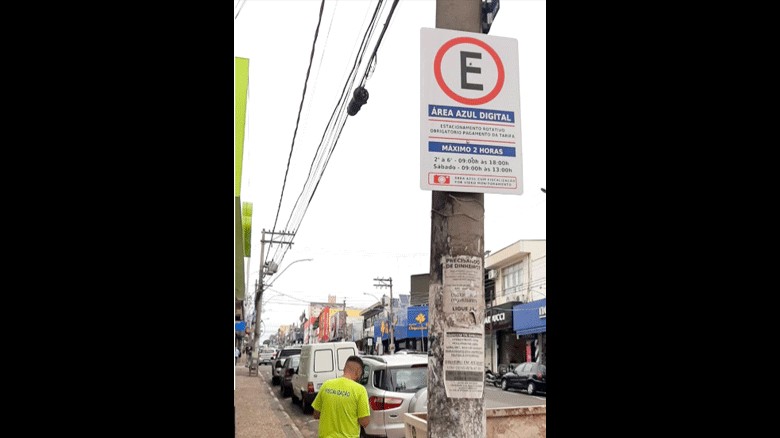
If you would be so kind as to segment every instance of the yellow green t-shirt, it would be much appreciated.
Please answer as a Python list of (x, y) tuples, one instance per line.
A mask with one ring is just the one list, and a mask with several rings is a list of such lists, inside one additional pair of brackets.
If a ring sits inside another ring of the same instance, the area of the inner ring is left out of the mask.
[(359, 438), (360, 432), (360, 427), (358, 423), (358, 418), (370, 416), (370, 411), (366, 389), (360, 384), (350, 379), (344, 377), (340, 377), (324, 382), (312, 404), (312, 408), (320, 412), (319, 427), (319, 438)]

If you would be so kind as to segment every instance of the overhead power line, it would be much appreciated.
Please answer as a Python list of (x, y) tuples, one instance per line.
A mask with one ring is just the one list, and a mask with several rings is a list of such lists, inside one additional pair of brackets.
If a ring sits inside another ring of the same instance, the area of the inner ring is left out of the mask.
[(319, 13), (318, 20), (312, 44), (308, 69), (307, 70), (296, 122), (286, 169), (280, 198), (276, 216), (272, 230), (272, 234), (276, 232), (276, 227), (282, 203), (293, 152), (297, 133), (306, 93), (309, 78), (314, 57), (315, 50), (325, 4), (325, 0), (322, 0)]
[[(377, 24), (383, 4), (383, 0), (379, 0), (371, 20), (363, 36), (360, 47), (353, 63), (352, 69), (346, 81), (340, 98), (335, 106), (313, 158), (304, 186), (296, 201), (286, 225), (284, 229), (291, 230), (296, 233), (308, 208), (334, 148), (346, 121), (346, 116), (344, 112), (347, 100), (347, 94), (355, 80), (357, 72)], [(276, 264), (280, 264), (289, 247), (283, 249), (278, 247), (272, 257)], [(301, 203), (302, 198), (307, 200), (305, 206)], [(334, 129), (338, 135), (334, 140)], [(323, 144), (327, 145), (324, 149)]]
[[(357, 70), (362, 63), (365, 54), (374, 32), (383, 7), (387, 4), (380, 0), (378, 3), (371, 21), (364, 34), (359, 51), (356, 55), (352, 70), (343, 88), (341, 97), (335, 106), (314, 157), (310, 166), (310, 170), (303, 188), (297, 199), (285, 229), (292, 230), (296, 234), (317, 189), (327, 166), (331, 158), (345, 125), (347, 117), (345, 113), (350, 92), (357, 77)], [(386, 21), (384, 29), (377, 42), (360, 84), (365, 83), (372, 61), (375, 57), (383, 36), (389, 24), (390, 19), (399, 0), (395, 0)], [(273, 258), (277, 264), (280, 264), (289, 247), (275, 251)], [(301, 199), (306, 199), (305, 204), (301, 203)], [(327, 145), (323, 149), (323, 144)]]

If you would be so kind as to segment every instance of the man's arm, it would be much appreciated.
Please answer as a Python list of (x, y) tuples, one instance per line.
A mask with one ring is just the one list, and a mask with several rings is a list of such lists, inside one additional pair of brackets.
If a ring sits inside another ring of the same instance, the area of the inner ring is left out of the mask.
[(313, 418), (315, 419), (319, 419), (320, 417), (320, 412), (315, 409), (313, 409)]
[(368, 426), (370, 421), (370, 416), (365, 416), (367, 417), (362, 417), (358, 419), (358, 423), (364, 428)]

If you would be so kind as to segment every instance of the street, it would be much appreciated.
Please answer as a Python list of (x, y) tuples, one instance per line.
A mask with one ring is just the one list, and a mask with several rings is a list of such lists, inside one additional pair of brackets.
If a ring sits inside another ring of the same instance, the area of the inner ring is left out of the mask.
[[(261, 365), (259, 368), (259, 375), (261, 379), (270, 389), (278, 401), (281, 407), (289, 416), (294, 422), (305, 438), (316, 438), (318, 429), (319, 420), (314, 420), (311, 414), (304, 415), (299, 405), (293, 405), (290, 397), (284, 398), (280, 398), (280, 385), (272, 385), (271, 380), (271, 368), (267, 365)], [(546, 395), (536, 395), (530, 396), (525, 393), (518, 390), (503, 391), (501, 388), (485, 385), (485, 409), (491, 408), (546, 405)]]

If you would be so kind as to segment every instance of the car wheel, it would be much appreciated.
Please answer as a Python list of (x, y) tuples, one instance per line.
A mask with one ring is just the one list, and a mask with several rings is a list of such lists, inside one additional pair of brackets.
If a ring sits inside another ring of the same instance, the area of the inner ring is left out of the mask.
[(312, 413), (312, 410), (310, 406), (307, 402), (307, 400), (305, 396), (303, 396), (301, 406), (302, 406), (302, 410), (304, 414), (308, 414)]
[(299, 401), (296, 395), (295, 396), (295, 391), (291, 390), (291, 401), (292, 403), (297, 405), (299, 402)]
[(527, 391), (528, 395), (532, 395), (534, 394), (535, 390), (533, 382), (529, 382), (527, 387)]
[(508, 389), (507, 383), (506, 379), (502, 379), (501, 382), (501, 386), (502, 390), (507, 391)]

